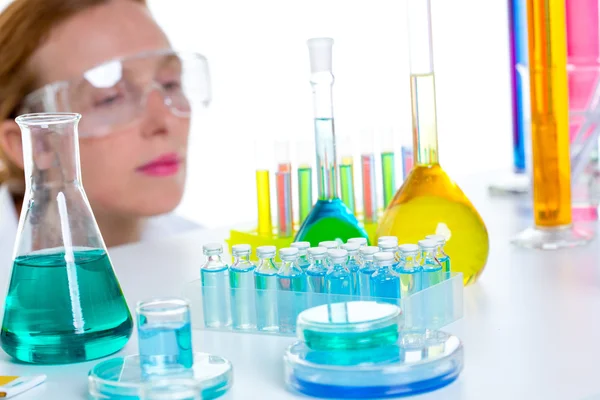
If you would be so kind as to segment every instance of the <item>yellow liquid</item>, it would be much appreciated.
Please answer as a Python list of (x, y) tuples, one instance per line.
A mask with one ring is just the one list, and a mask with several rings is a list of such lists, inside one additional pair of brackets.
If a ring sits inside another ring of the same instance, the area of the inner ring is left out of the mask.
[(451, 259), (453, 272), (463, 272), (465, 285), (473, 283), (482, 271), (487, 261), (489, 250), (489, 240), (487, 230), (482, 219), (463, 192), (448, 176), (438, 164), (415, 166), (385, 212), (377, 231), (377, 236), (397, 236), (400, 243), (416, 243), (430, 234), (444, 234), (448, 239), (444, 249)]
[(272, 230), (271, 205), (270, 200), (270, 176), (268, 170), (256, 170), (256, 177), (257, 198), (258, 210), (258, 231), (259, 235), (272, 235)]

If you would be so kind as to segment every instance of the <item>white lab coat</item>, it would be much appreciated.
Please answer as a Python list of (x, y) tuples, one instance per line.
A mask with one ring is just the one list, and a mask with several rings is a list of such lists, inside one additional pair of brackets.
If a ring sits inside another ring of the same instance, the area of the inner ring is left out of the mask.
[[(18, 221), (19, 217), (15, 208), (12, 197), (6, 185), (0, 185), (0, 271), (5, 270), (10, 270), (9, 266), (12, 260), (12, 253), (18, 226)], [(153, 240), (196, 229), (201, 229), (201, 226), (184, 218), (171, 214), (168, 214), (160, 216), (154, 217), (148, 219), (144, 227), (141, 240), (144, 241)]]

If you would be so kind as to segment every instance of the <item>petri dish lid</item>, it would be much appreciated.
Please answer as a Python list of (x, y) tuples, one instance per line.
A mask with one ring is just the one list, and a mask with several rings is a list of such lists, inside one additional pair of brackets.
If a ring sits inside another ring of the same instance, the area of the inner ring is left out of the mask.
[[(88, 389), (91, 400), (136, 400), (140, 398), (142, 388), (146, 382), (142, 378), (139, 355), (113, 358), (96, 364), (90, 371), (88, 375)], [(233, 382), (232, 364), (224, 358), (204, 353), (194, 353), (194, 365), (191, 370), (191, 377), (199, 382), (202, 388), (202, 399), (212, 399), (223, 395), (231, 386)]]
[(284, 356), (285, 378), (287, 387), (291, 390), (315, 397), (344, 399), (349, 398), (384, 398), (419, 394), (438, 389), (451, 383), (458, 377), (463, 367), (463, 345), (457, 337), (440, 331), (421, 331), (401, 334), (394, 346), (387, 346), (378, 351), (369, 350), (338, 352), (313, 350), (307, 347), (305, 343), (297, 342), (288, 348)]
[(346, 302), (326, 304), (314, 307), (303, 311), (298, 315), (297, 322), (297, 335), (300, 340), (305, 340), (305, 334), (307, 331), (333, 334), (340, 334), (377, 331), (392, 326), (397, 330), (401, 328), (402, 313), (400, 308), (396, 305), (388, 303), (381, 303), (373, 301), (353, 301)]

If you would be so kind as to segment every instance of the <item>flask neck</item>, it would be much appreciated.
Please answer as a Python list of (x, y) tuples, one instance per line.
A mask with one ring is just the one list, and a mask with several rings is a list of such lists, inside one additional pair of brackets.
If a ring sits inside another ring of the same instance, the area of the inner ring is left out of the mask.
[(421, 74), (411, 74), (411, 98), (412, 120), (414, 159), (416, 165), (426, 166), (439, 164), (437, 123), (435, 82), (434, 72)]
[(332, 92), (332, 87), (334, 79), (330, 72), (320, 72), (312, 75), (311, 82), (313, 94), (315, 140), (317, 173), (318, 181), (318, 196), (319, 200), (331, 200), (338, 197), (338, 185), (334, 122), (333, 115)]

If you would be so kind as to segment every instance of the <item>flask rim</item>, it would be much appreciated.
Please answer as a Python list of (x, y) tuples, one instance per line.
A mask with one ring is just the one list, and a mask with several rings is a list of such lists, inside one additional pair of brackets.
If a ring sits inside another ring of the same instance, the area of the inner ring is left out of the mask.
[(44, 126), (74, 123), (78, 122), (81, 118), (81, 114), (77, 113), (59, 112), (54, 113), (32, 113), (19, 115), (14, 121), (20, 126)]

